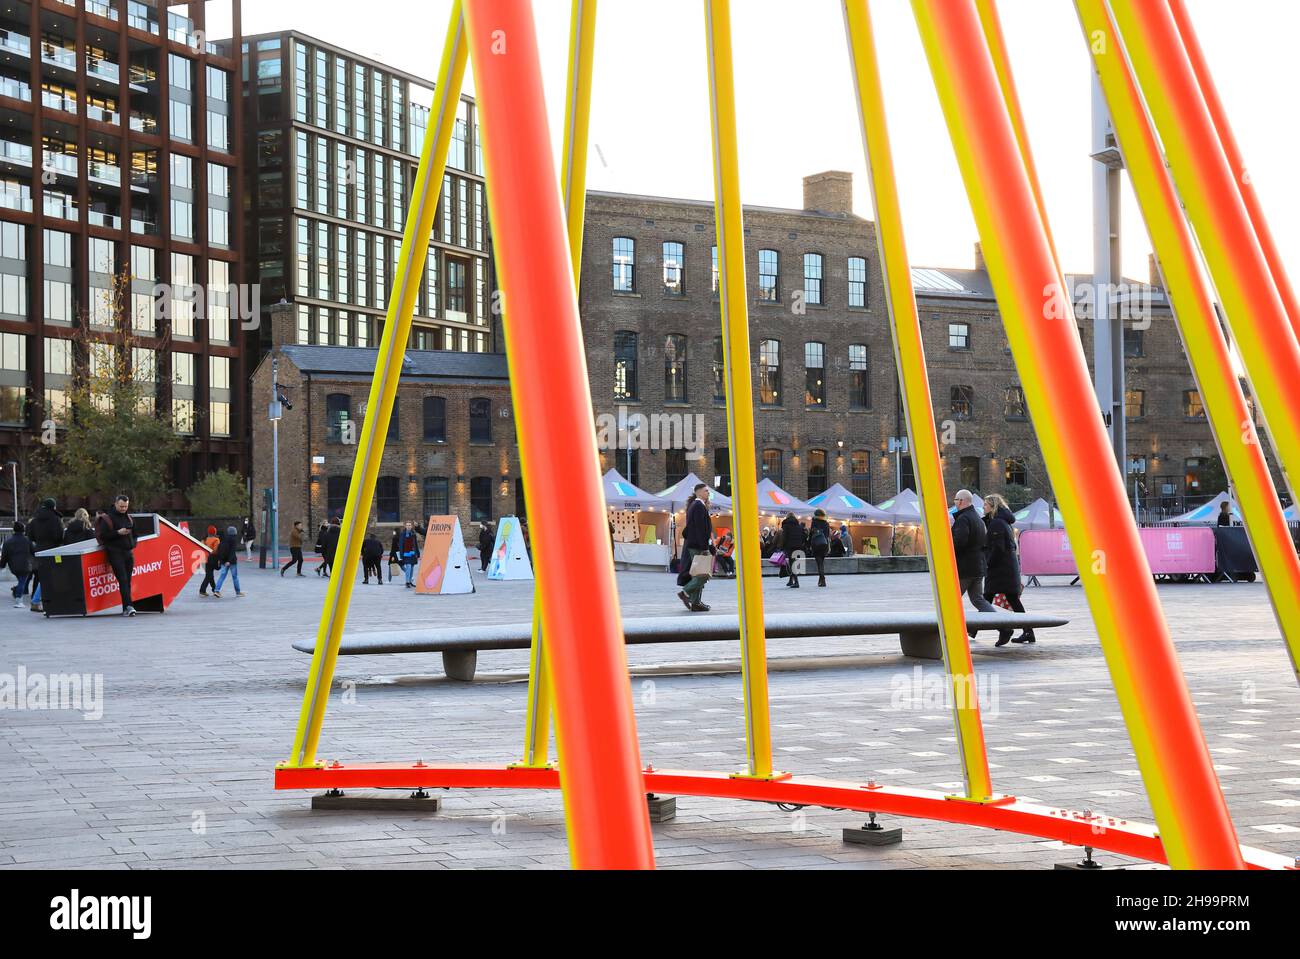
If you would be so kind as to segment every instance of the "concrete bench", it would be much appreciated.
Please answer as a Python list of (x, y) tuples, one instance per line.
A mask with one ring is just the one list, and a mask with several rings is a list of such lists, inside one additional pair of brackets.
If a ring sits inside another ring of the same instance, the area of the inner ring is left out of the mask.
[[(501, 625), (357, 633), (344, 636), (339, 649), (340, 655), (360, 655), (441, 652), (447, 677), (467, 682), (473, 679), (479, 650), (528, 649), (531, 644), (531, 622)], [(776, 613), (766, 616), (766, 634), (769, 639), (833, 636), (898, 635), (903, 655), (932, 660), (943, 659), (936, 613), (853, 612), (829, 614)], [(624, 619), (624, 641), (629, 645), (725, 641), (739, 641), (738, 617), (734, 615), (705, 615), (684, 613), (676, 616)], [(1005, 612), (983, 613), (970, 611), (967, 615), (968, 626), (981, 630), (1044, 628), (1066, 625), (1069, 620), (1056, 616)], [(315, 638), (295, 642), (292, 648), (305, 653), (314, 652)]]

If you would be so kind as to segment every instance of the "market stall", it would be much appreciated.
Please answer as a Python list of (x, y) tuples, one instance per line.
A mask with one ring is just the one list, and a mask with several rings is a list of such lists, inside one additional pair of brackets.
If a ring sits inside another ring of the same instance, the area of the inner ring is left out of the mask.
[(615, 562), (638, 566), (666, 568), (669, 563), (671, 535), (671, 507), (667, 500), (636, 487), (614, 469), (609, 469), (602, 478), (602, 486), (610, 521), (613, 526), (614, 552)]
[(823, 509), (832, 521), (833, 530), (838, 536), (840, 524), (847, 524), (853, 545), (853, 553), (859, 555), (891, 555), (893, 539), (893, 521), (888, 514), (855, 495), (837, 482), (825, 491), (809, 499), (809, 505)]
[(1039, 498), (1020, 511), (1015, 512), (1016, 521), (1014, 525), (1020, 531), (1032, 530), (1063, 529), (1064, 523), (1063, 518), (1059, 510), (1053, 508), (1045, 499)]
[(906, 489), (875, 506), (894, 523), (891, 555), (923, 555), (926, 550), (921, 526), (922, 518), (918, 496), (910, 489)]

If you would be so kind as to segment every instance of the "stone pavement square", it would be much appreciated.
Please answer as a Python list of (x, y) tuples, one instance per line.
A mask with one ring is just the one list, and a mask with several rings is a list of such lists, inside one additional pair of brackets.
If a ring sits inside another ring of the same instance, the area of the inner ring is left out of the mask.
[[(289, 645), (315, 633), (326, 584), (313, 574), (299, 581), (242, 564), (245, 598), (199, 599), (196, 580), (166, 615), (51, 619), (0, 606), (0, 675), (86, 674), (102, 678), (102, 710), (6, 709), (0, 717), (0, 867), (148, 868), (560, 868), (568, 863), (559, 793), (449, 791), (440, 813), (310, 811), (308, 793), (273, 791), (271, 770), (290, 752), (309, 660)], [(994, 648), (987, 632), (973, 646), (995, 788), (1036, 801), (1147, 821), (1152, 818), (1081, 589), (1059, 583), (1026, 591), (1026, 607), (1067, 615), (1070, 626), (1041, 632), (1037, 645)], [(1158, 587), (1241, 842), (1288, 855), (1300, 855), (1300, 694), (1263, 587), (1258, 584)], [(943, 669), (900, 656), (896, 637), (771, 640), (769, 648), (774, 747), (782, 767), (803, 773), (945, 790), (960, 784), (950, 713), (924, 694)], [(521, 748), (527, 656), (524, 650), (482, 653), (475, 683), (448, 681), (436, 654), (340, 658), (322, 738), (321, 759), (513, 761)], [(1079, 851), (1033, 838), (916, 820), (889, 820), (905, 830), (902, 844), (880, 848), (844, 845), (838, 831), (859, 823), (857, 814), (680, 797), (676, 821), (653, 826), (658, 862), (663, 868), (1042, 868), (1079, 858)], [(745, 752), (737, 650), (731, 642), (630, 648), (628, 656), (643, 760), (662, 767), (739, 769)], [(532, 583), (487, 583), (478, 577), (476, 595), (424, 598), (395, 585), (357, 586), (348, 628), (355, 631), (528, 621), (531, 615)], [(922, 573), (831, 577), (828, 589), (787, 590), (771, 578), (764, 583), (766, 609), (773, 612), (930, 609), (930, 583)], [(679, 606), (668, 574), (624, 572), (618, 576), (624, 616), (690, 615)], [(735, 584), (721, 580), (705, 591), (716, 612), (736, 610)]]

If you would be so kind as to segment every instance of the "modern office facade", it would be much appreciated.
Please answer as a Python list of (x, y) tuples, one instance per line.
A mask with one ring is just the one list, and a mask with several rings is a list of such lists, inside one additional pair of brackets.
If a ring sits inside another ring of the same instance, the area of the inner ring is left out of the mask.
[[(244, 141), (251, 212), (247, 227), (253, 278), (259, 285), (263, 310), (283, 299), (294, 305), (297, 317), (294, 341), (302, 345), (377, 347), (396, 270), (406, 213), (433, 100), (433, 84), (295, 31), (245, 38)], [(490, 240), (480, 143), (473, 100), (461, 98), (433, 235), (423, 257), (420, 290), (409, 347), (416, 350), (495, 351)], [(264, 353), (271, 345), (269, 323), (264, 323), (250, 347)]]
[(206, 42), (205, 20), (216, 7), (239, 39), (240, 0), (169, 4), (126, 0), (10, 0), (0, 6), (0, 457), (21, 458), (40, 441), (42, 423), (66, 416), (68, 388), (104, 340), (129, 341), (133, 375), (154, 381), (156, 409), (192, 440), (193, 451), (176, 464), (172, 483), (182, 490), (199, 474), (221, 467), (247, 472), (244, 366), (233, 286), (240, 284), (241, 189), (238, 43), (219, 45)]
[[(890, 441), (906, 436), (873, 223), (852, 214), (852, 177), (832, 171), (804, 179), (804, 210), (746, 206), (744, 231), (758, 471), (802, 499), (838, 482), (873, 503), (914, 484), (908, 455)], [(640, 416), (642, 431), (608, 430), (601, 460), (647, 490), (663, 489), (690, 472), (731, 485), (720, 331), (715, 230), (712, 202), (593, 192), (588, 195), (581, 304), (595, 415), (618, 425)], [(940, 423), (945, 484), (988, 493), (1016, 484), (1044, 495), (1049, 483), (988, 277), (976, 251), (975, 269), (915, 269), (914, 278), (936, 423)], [(1148, 315), (1135, 318), (1126, 338), (1129, 447), (1143, 500), (1163, 496), (1172, 506), (1200, 493), (1200, 470), (1216, 450), (1166, 298), (1156, 279), (1128, 285)], [(1070, 277), (1079, 301), (1080, 335), (1091, 364), (1091, 325), (1085, 294), (1089, 277)], [(663, 442), (663, 426), (682, 421), (681, 442)]]

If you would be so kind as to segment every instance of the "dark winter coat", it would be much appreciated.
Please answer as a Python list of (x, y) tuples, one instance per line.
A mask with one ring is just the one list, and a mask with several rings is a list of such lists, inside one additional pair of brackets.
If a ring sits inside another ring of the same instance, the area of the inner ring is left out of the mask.
[[(409, 532), (403, 528), (395, 531), (390, 551), (390, 558), (397, 563), (411, 562), (418, 558), (420, 553), (419, 538), (417, 533), (413, 530)], [(406, 557), (408, 553), (413, 555)]]
[(322, 548), (322, 557), (326, 564), (332, 567), (334, 563), (342, 527), (331, 524), (325, 533)]
[(713, 535), (712, 522), (709, 515), (707, 506), (700, 499), (693, 500), (687, 510), (683, 535), (683, 546), (694, 552), (710, 551)]
[(375, 565), (379, 564), (383, 557), (384, 550), (382, 542), (376, 537), (372, 535), (368, 537), (363, 541), (362, 548), (362, 558), (365, 563)]
[(1006, 508), (1002, 506), (996, 513), (983, 517), (987, 532), (987, 567), (984, 588), (986, 593), (1002, 593), (1010, 597), (1021, 594), (1022, 587), (1017, 548), (1013, 526), (1016, 517)]
[(68, 526), (64, 533), (63, 543), (64, 545), (80, 542), (94, 538), (95, 534), (86, 524), (79, 520), (74, 519)]
[[(814, 518), (811, 523), (809, 534), (809, 547), (814, 556), (819, 555), (826, 556), (830, 549), (832, 536), (829, 524), (826, 519)], [(819, 544), (815, 541), (819, 530), (825, 539)]]
[(60, 513), (56, 510), (46, 507), (39, 507), (27, 525), (26, 533), (34, 548), (38, 552), (62, 545), (64, 532)]
[(240, 538), (244, 543), (255, 541), (256, 537), (256, 529), (251, 521), (245, 520), (243, 524)]
[(35, 551), (31, 540), (23, 533), (15, 533), (6, 538), (0, 550), (0, 568), (8, 567), (11, 572), (17, 577), (30, 575), (34, 569)]
[(987, 539), (987, 530), (974, 506), (970, 505), (955, 514), (952, 526), (952, 535), (959, 577), (962, 580), (984, 576), (986, 569), (985, 547)]
[(785, 554), (788, 559), (795, 550), (806, 550), (806, 543), (804, 527), (796, 518), (788, 517), (781, 523), (780, 548)]
[(115, 508), (96, 521), (95, 534), (97, 540), (106, 550), (124, 552), (132, 551), (137, 543), (134, 532), (127, 536), (120, 535), (119, 531), (124, 529), (133, 530), (133, 523), (129, 513), (121, 513)]
[(237, 565), (241, 547), (238, 535), (225, 534), (216, 552), (216, 561), (218, 566), (229, 565)]

